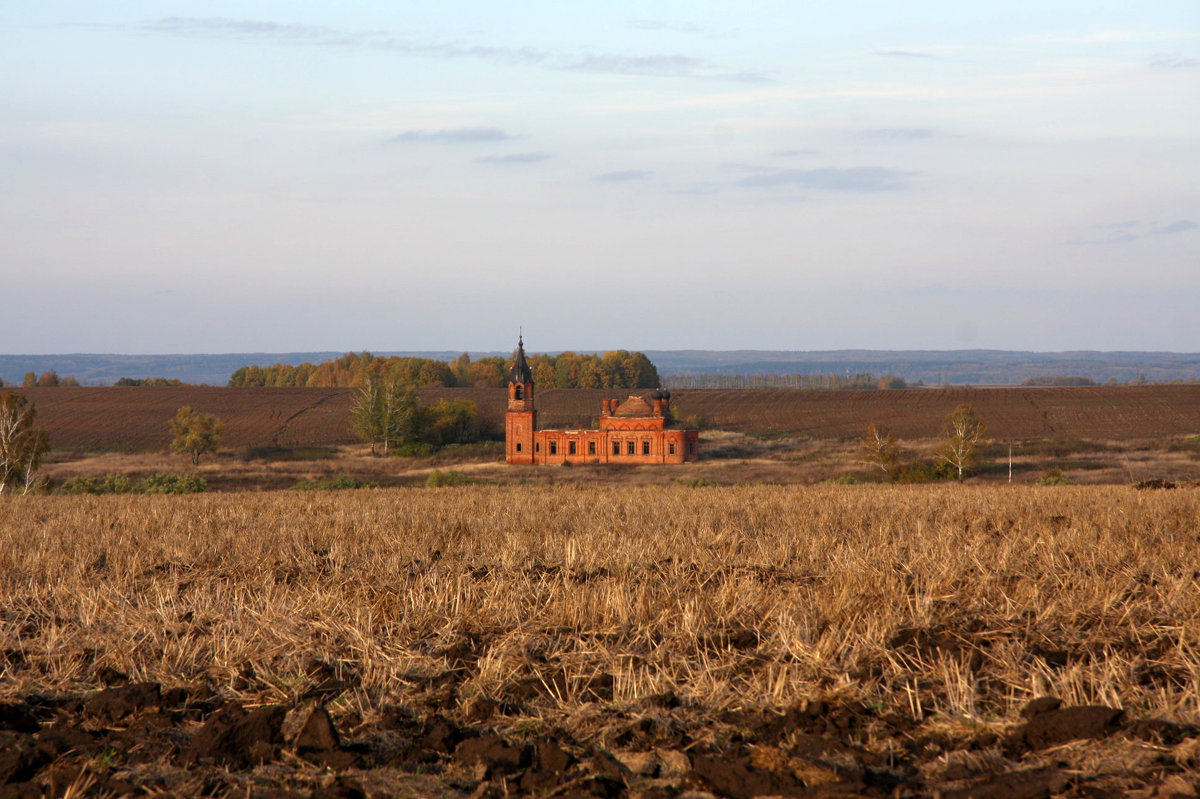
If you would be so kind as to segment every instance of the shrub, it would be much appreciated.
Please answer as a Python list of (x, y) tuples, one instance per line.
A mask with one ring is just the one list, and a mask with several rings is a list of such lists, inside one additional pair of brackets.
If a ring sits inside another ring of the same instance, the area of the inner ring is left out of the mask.
[(57, 493), (69, 495), (96, 494), (102, 493), (100, 486), (93, 477), (83, 476), (76, 476), (65, 481), (59, 489)]
[(129, 478), (123, 475), (109, 473), (99, 480), (88, 476), (77, 476), (69, 479), (62, 484), (57, 493), (71, 495), (93, 494), (120, 494), (132, 492), (133, 487)]
[(1059, 469), (1055, 468), (1051, 468), (1046, 471), (1044, 475), (1035, 481), (1037, 485), (1047, 486), (1058, 485), (1073, 485), (1073, 480)]
[(329, 491), (340, 490), (349, 490), (365, 488), (376, 488), (379, 484), (349, 476), (341, 473), (333, 477), (302, 481), (293, 486), (292, 490), (302, 491), (317, 490), (325, 490)]
[(956, 473), (953, 468), (944, 463), (933, 464), (925, 461), (912, 461), (898, 466), (892, 473), (892, 480), (897, 483), (925, 483), (955, 479)]
[(425, 484), (426, 487), (437, 488), (435, 487), (457, 486), (468, 485), (476, 481), (468, 475), (456, 470), (435, 470), (429, 474)]
[(396, 446), (393, 450), (394, 454), (401, 457), (427, 457), (433, 455), (436, 449), (433, 445), (426, 442), (406, 442)]
[(138, 483), (136, 490), (142, 493), (151, 494), (178, 494), (199, 493), (207, 491), (207, 482), (201, 477), (176, 473), (163, 472), (144, 479)]

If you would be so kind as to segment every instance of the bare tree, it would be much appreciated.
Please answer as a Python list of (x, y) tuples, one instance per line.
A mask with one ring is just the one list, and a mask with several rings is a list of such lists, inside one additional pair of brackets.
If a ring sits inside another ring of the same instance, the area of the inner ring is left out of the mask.
[(868, 426), (864, 437), (859, 441), (861, 462), (871, 466), (880, 468), (885, 474), (892, 474), (899, 462), (899, 449), (895, 436), (885, 426), (872, 422)]
[(48, 439), (45, 431), (35, 428), (36, 409), (22, 394), (7, 393), (0, 395), (0, 495), (11, 485), (23, 484), (25, 493), (29, 492), (35, 484), (35, 475), (41, 464), (41, 459), (48, 447)]
[(959, 404), (945, 419), (943, 430), (946, 439), (936, 452), (938, 459), (957, 470), (958, 481), (962, 482), (965, 472), (976, 464), (978, 457), (978, 446), (987, 439), (988, 433), (986, 426), (970, 404)]

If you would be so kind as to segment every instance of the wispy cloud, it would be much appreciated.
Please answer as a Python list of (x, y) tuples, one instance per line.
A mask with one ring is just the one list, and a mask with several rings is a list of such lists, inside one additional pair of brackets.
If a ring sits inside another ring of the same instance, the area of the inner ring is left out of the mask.
[(781, 188), (790, 187), (826, 191), (874, 192), (902, 190), (909, 187), (911, 178), (918, 173), (890, 169), (882, 167), (852, 167), (848, 168), (825, 168), (805, 170), (790, 169), (770, 170), (745, 177), (738, 181), (738, 185), (750, 188)]
[(654, 173), (646, 170), (620, 170), (603, 173), (595, 176), (591, 179), (600, 182), (621, 182), (640, 181), (649, 179)]
[(913, 141), (932, 138), (936, 135), (933, 130), (922, 128), (877, 128), (860, 131), (863, 137), (873, 139)]
[(932, 59), (937, 57), (930, 53), (916, 50), (898, 49), (874, 50), (875, 55), (898, 58), (921, 59)]
[(471, 128), (441, 129), (431, 130), (413, 130), (405, 131), (392, 137), (391, 141), (403, 143), (429, 143), (452, 144), (491, 142), (510, 140), (513, 136), (497, 128), (481, 127)]
[(641, 30), (668, 31), (688, 33), (699, 33), (703, 31), (696, 23), (656, 19), (631, 20), (628, 24), (630, 28)]
[(494, 46), (445, 41), (426, 41), (398, 36), (386, 31), (353, 31), (324, 26), (312, 26), (271, 21), (237, 19), (225, 17), (191, 17), (171, 16), (134, 25), (134, 29), (148, 34), (272, 42), (294, 45), (367, 49), (418, 57), (457, 59), (475, 59), (521, 66), (536, 66), (553, 70), (589, 73), (722, 80), (740, 82), (764, 82), (767, 78), (760, 73), (727, 71), (708, 60), (681, 54), (619, 54), (603, 52), (575, 55), (535, 48)]
[(1195, 230), (1200, 226), (1194, 220), (1179, 219), (1162, 226), (1154, 228), (1151, 232), (1154, 235), (1167, 235)]
[(788, 149), (778, 150), (771, 153), (772, 157), (783, 158), (788, 158), (807, 155), (814, 155), (819, 153), (819, 150), (799, 148), (790, 148)]
[(503, 165), (526, 164), (538, 163), (550, 159), (551, 155), (544, 152), (526, 152), (503, 155), (486, 156), (474, 159), (476, 163), (487, 164), (499, 164)]
[(1189, 232), (1200, 228), (1200, 224), (1195, 221), (1187, 219), (1178, 219), (1165, 224), (1154, 224), (1144, 225), (1134, 220), (1110, 223), (1103, 223), (1092, 226), (1096, 230), (1107, 231), (1107, 235), (1096, 237), (1079, 236), (1063, 243), (1072, 246), (1099, 245), (1122, 245), (1131, 243), (1148, 236), (1163, 236)]
[(1191, 69), (1200, 68), (1200, 59), (1169, 54), (1162, 54), (1154, 57), (1150, 63), (1151, 67), (1157, 69)]
[(1114, 29), (1078, 34), (1039, 34), (1027, 37), (1023, 41), (1041, 44), (1124, 44), (1169, 41), (1192, 40), (1198, 38), (1194, 31), (1165, 31), (1122, 29)]

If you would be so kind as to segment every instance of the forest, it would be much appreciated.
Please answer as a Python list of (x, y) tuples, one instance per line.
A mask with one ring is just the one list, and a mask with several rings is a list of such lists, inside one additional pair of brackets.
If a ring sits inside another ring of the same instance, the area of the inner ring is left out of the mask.
[[(427, 358), (373, 355), (369, 352), (346, 354), (338, 358), (316, 364), (304, 363), (297, 365), (279, 363), (269, 366), (247, 365), (235, 370), (227, 383), (231, 387), (309, 387), (318, 388), (361, 387), (375, 377), (421, 388), (444, 387), (504, 387), (513, 360), (496, 356), (484, 357), (473, 360), (465, 352), (454, 361), (440, 361)], [(578, 354), (568, 351), (557, 354), (534, 354), (527, 358), (536, 384), (546, 388), (656, 388), (661, 384), (657, 369), (643, 353), (618, 350), (597, 354)]]

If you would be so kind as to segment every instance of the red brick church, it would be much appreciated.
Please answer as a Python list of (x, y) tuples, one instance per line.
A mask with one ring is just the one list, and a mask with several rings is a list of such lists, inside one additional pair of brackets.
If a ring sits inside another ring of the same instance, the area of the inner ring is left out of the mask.
[(623, 402), (614, 399), (602, 401), (598, 429), (578, 429), (538, 430), (533, 377), (525, 357), (523, 339), (519, 338), (515, 361), (508, 379), (508, 401), (506, 417), (506, 461), (511, 464), (604, 463), (625, 464), (674, 464), (697, 460), (698, 430), (679, 426), (669, 416), (670, 391), (656, 389), (648, 397), (630, 396)]

